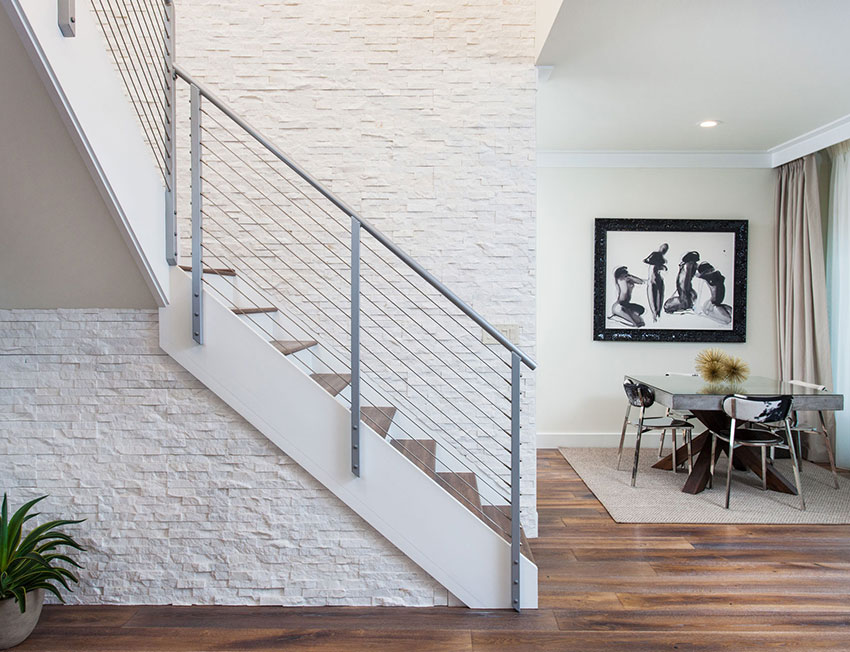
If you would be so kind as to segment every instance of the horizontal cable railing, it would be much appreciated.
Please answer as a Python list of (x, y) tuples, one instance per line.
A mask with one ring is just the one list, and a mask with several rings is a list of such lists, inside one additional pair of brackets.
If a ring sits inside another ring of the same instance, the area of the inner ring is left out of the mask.
[[(521, 364), (534, 368), (534, 362), (390, 240), (329, 191), (182, 69), (174, 67), (175, 75), (187, 82), (190, 90), (191, 140), (191, 241), (194, 338), (203, 344), (203, 288), (247, 319), (260, 334), (277, 347), (283, 341), (311, 343), (315, 373), (336, 375), (349, 388), (338, 395), (351, 412), (351, 469), (360, 476), (360, 428), (363, 423), (375, 430), (479, 517), (511, 542), (512, 604), (519, 606), (520, 527), (519, 414)], [(494, 343), (483, 342), (486, 334)]]
[(147, 143), (166, 184), (170, 183), (170, 146), (171, 100), (170, 55), (167, 43), (171, 29), (169, 22), (171, 18), (167, 5), (161, 0), (140, 0), (132, 3), (122, 0), (91, 0), (91, 5), (106, 42), (107, 48), (122, 79), (125, 90), (135, 111)]
[[(254, 291), (252, 307), (259, 307), (265, 297), (267, 304), (280, 307), (305, 330), (286, 333), (291, 340), (316, 339), (324, 349), (331, 368), (347, 370), (350, 353), (350, 287), (349, 268), (350, 247), (344, 225), (252, 147), (250, 142), (242, 141), (211, 110), (201, 110), (202, 200), (204, 267), (214, 267), (220, 264), (236, 269)], [(508, 502), (509, 479), (491, 474), (489, 468), (496, 465), (509, 470), (508, 422), (497, 423), (494, 415), (507, 419), (506, 408), (490, 414), (472, 401), (465, 407), (492, 422), (490, 430), (502, 436), (501, 442), (491, 433), (492, 446), (476, 450), (469, 442), (458, 444), (458, 433), (472, 429), (464, 409), (441, 398), (446, 392), (433, 391), (449, 377), (455, 377), (484, 399), (488, 394), (465, 376), (485, 379), (484, 373), (465, 362), (463, 356), (445, 344), (451, 332), (443, 324), (444, 338), (436, 340), (412, 318), (415, 304), (402, 309), (401, 302), (411, 303), (402, 293), (391, 297), (387, 275), (378, 268), (388, 264), (364, 246), (361, 314), (364, 391), (386, 407), (395, 407), (416, 418), (420, 429), (417, 437), (399, 425), (398, 430), (408, 439), (432, 438), (451, 448), (446, 452), (469, 471), (468, 462), (475, 458), (481, 467), (477, 473), (486, 487)], [(455, 362), (467, 364), (465, 375), (440, 361), (431, 350), (437, 347), (422, 343), (440, 341)], [(506, 381), (499, 397), (508, 402)], [(366, 337), (374, 325), (378, 336)], [(491, 393), (497, 396), (496, 386), (491, 386)], [(439, 314), (446, 319), (448, 309)]]
[(349, 387), (338, 395), (351, 412), (351, 471), (360, 476), (360, 427), (365, 424), (383, 436), (477, 516), (511, 542), (511, 593), (514, 607), (519, 608), (520, 525), (519, 422), (521, 364), (533, 369), (535, 362), (387, 237), (349, 207), (174, 62), (174, 8), (171, 0), (91, 0), (91, 6), (166, 189), (167, 260), (177, 265), (179, 251), (177, 223), (176, 81), (179, 77), (189, 85), (190, 118), (191, 225), (182, 232), (191, 257), (193, 338), (203, 344), (203, 298), (206, 293), (229, 306), (275, 347), (285, 351), (285, 343), (311, 343), (313, 373), (335, 375)]

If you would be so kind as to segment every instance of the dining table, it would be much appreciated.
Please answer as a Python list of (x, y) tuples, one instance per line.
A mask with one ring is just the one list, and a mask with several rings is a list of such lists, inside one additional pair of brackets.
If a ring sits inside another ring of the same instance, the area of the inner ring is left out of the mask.
[[(700, 377), (680, 374), (664, 375), (626, 375), (624, 379), (647, 385), (654, 391), (656, 403), (678, 412), (690, 412), (706, 429), (692, 439), (693, 465), (681, 491), (696, 495), (705, 489), (709, 481), (711, 470), (711, 430), (729, 429), (729, 418), (722, 409), (722, 401), (731, 394), (752, 397), (772, 397), (789, 394), (792, 398), (791, 411), (838, 411), (844, 408), (844, 395), (759, 376), (752, 376), (735, 384), (707, 382)], [(734, 463), (737, 469), (749, 469), (761, 478), (761, 457), (747, 446), (735, 449)], [(796, 495), (796, 487), (769, 461), (766, 476), (768, 489)], [(652, 465), (656, 469), (673, 470), (673, 452)], [(687, 447), (684, 445), (676, 451), (677, 463), (687, 463)], [(726, 447), (719, 439), (715, 454), (715, 462)]]

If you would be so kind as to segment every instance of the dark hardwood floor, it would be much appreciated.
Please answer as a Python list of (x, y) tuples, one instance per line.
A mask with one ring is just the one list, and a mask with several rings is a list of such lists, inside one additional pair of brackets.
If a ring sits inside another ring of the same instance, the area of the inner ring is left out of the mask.
[(269, 651), (273, 650), (462, 651), (563, 651), (754, 650), (759, 649), (850, 650), (850, 526), (652, 525), (617, 525), (556, 450), (538, 453), (540, 537), (531, 543), (540, 571), (540, 609), (519, 615), (511, 612), (477, 612), (464, 609), (214, 607), (47, 607), (34, 635), (16, 650), (63, 651)]

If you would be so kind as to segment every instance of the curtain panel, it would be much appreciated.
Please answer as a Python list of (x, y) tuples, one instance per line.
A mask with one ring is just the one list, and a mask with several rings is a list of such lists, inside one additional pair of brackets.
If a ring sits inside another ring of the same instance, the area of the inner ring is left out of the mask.
[(837, 464), (845, 468), (850, 467), (850, 405), (847, 401), (850, 396), (850, 140), (828, 149), (832, 159), (832, 169), (830, 185), (830, 203), (828, 233), (827, 274), (827, 284), (829, 295), (829, 310), (832, 356), (835, 390), (845, 395), (845, 411), (835, 413), (836, 425), (835, 431)]
[[(780, 378), (786, 381), (794, 379), (824, 385), (831, 388), (833, 384), (830, 350), (830, 337), (827, 306), (826, 275), (820, 205), (815, 156), (810, 155), (780, 167), (777, 188), (776, 255), (778, 352)], [(809, 460), (824, 461), (828, 458), (822, 438), (814, 437), (803, 446)], [(831, 433), (835, 431), (831, 417), (827, 424)]]

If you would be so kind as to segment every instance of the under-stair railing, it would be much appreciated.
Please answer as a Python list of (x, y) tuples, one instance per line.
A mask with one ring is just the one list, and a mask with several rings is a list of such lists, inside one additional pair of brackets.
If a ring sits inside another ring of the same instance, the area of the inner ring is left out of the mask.
[[(166, 195), (166, 259), (175, 266), (182, 250), (191, 250), (193, 338), (202, 344), (204, 288), (245, 318), (280, 351), (311, 345), (326, 374), (312, 374), (327, 384), (350, 409), (351, 472), (361, 476), (360, 432), (364, 424), (382, 436), (487, 525), (511, 542), (511, 603), (519, 611), (521, 537), (520, 520), (520, 425), (521, 365), (534, 369), (535, 362), (397, 245), (347, 205), (174, 62), (174, 9), (171, 0), (91, 0), (112, 56), (164, 180)], [(177, 230), (178, 205), (176, 79), (188, 83), (190, 108), (191, 228)], [(340, 390), (350, 382), (349, 394)]]
[(175, 52), (175, 22), (173, 0), (90, 0), (92, 9), (104, 38), (106, 47), (121, 77), (126, 92), (165, 186), (165, 222), (167, 249), (166, 257), (171, 266), (177, 263), (176, 203), (175, 184), (176, 179), (174, 118), (176, 98), (172, 64)]

